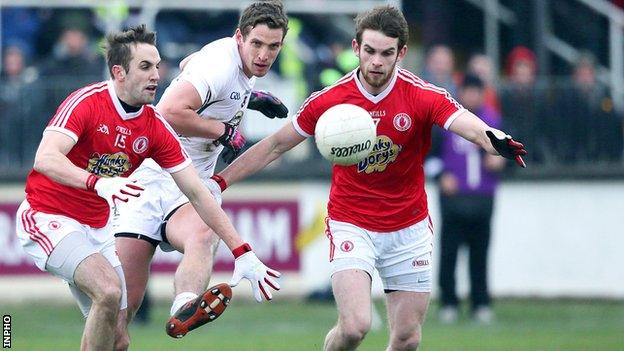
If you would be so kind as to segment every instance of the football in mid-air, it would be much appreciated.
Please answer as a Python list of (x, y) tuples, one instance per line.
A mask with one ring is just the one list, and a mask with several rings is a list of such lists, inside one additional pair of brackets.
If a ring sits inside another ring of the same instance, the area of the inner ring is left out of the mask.
[(322, 156), (331, 162), (340, 165), (347, 166), (355, 164), (367, 157), (373, 148), (376, 138), (376, 127), (374, 122), (369, 113), (361, 107), (351, 104), (338, 104), (330, 108), (323, 113), (317, 122), (315, 129), (315, 139), (317, 147)]

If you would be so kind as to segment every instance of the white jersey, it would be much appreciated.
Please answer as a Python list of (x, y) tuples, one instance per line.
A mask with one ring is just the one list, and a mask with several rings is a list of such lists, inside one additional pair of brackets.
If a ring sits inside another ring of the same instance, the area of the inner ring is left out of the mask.
[[(196, 111), (201, 118), (217, 120), (238, 126), (246, 109), (252, 89), (255, 83), (256, 77), (248, 78), (244, 73), (241, 59), (236, 42), (232, 36), (214, 41), (206, 45), (202, 49), (192, 56), (182, 71), (172, 82), (163, 94), (163, 98), (182, 81), (190, 82), (194, 86), (202, 100), (202, 106)], [(182, 144), (200, 175), (203, 179), (207, 179), (213, 174), (217, 161), (218, 156), (223, 148), (215, 140), (202, 137), (190, 137), (179, 135)], [(157, 169), (160, 167), (154, 162), (150, 160), (145, 162), (143, 166)]]

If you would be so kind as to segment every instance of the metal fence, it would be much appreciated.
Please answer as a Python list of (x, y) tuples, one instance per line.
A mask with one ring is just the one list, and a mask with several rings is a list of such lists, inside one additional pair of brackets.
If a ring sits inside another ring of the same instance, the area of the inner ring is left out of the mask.
[[(530, 153), (527, 159), (529, 167), (521, 172), (510, 166), (507, 178), (535, 178), (554, 179), (569, 178), (584, 179), (607, 178), (624, 178), (624, 168), (622, 164), (622, 122), (606, 92), (594, 88), (587, 96), (580, 93), (569, 83), (539, 85), (525, 96), (507, 87), (501, 87), (500, 94), (505, 130), (524, 142)], [(34, 156), (43, 130), (59, 104), (70, 92), (90, 81), (98, 81), (100, 77), (46, 77), (31, 82), (21, 81), (0, 81), (0, 180), (23, 180), (32, 166)], [(298, 151), (288, 154), (256, 177), (264, 179), (328, 179), (331, 168), (319, 155), (312, 140), (308, 140)]]

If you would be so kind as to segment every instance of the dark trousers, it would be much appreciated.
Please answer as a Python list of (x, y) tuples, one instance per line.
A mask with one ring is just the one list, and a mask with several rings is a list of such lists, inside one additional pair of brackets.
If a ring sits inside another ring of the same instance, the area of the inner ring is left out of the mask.
[(451, 196), (440, 195), (440, 201), (442, 221), (439, 281), (441, 292), (441, 304), (455, 306), (459, 303), (456, 291), (456, 280), (455, 276), (458, 251), (461, 245), (466, 245), (469, 251), (470, 298), (472, 307), (491, 304), (487, 283), (487, 265), (493, 207), (493, 197), (489, 196), (461, 195)]

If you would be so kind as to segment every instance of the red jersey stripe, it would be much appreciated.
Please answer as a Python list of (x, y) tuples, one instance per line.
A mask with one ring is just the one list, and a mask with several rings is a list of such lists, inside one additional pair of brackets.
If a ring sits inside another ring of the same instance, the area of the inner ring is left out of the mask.
[(60, 111), (55, 119), (54, 126), (64, 128), (71, 114), (76, 107), (86, 98), (96, 93), (107, 89), (106, 83), (103, 84), (105, 85), (96, 87), (94, 86), (86, 91), (73, 97), (72, 102), (68, 104)]

